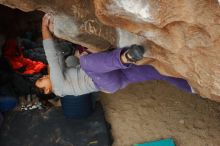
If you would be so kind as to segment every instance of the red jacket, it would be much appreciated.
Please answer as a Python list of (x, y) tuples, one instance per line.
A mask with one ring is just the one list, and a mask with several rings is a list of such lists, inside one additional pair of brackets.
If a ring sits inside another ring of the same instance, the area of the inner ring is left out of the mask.
[[(5, 47), (3, 51), (3, 53), (4, 57), (8, 60), (14, 70), (22, 74), (33, 74), (38, 73), (47, 66), (43, 63), (39, 61), (34, 61), (30, 59), (24, 57), (22, 53), (21, 48), (17, 48), (17, 43), (15, 39), (10, 39), (12, 40), (7, 40), (6, 43)], [(20, 72), (17, 70), (21, 68), (24, 68), (24, 71), (22, 72)]]

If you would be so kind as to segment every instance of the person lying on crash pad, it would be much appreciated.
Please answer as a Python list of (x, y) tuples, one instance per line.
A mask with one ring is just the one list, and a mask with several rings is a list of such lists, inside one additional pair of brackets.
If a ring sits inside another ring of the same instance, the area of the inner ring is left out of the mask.
[(128, 47), (114, 49), (113, 51), (109, 51), (85, 55), (80, 57), (80, 66), (74, 67), (67, 67), (62, 53), (59, 49), (55, 42), (49, 29), (50, 19), (50, 15), (46, 14), (42, 20), (42, 26), (43, 44), (50, 69), (50, 73), (38, 79), (35, 83), (36, 87), (42, 90), (46, 95), (52, 92), (57, 95), (62, 97), (66, 95), (74, 95), (76, 96), (98, 91), (101, 91), (107, 93), (113, 93), (121, 89), (126, 87), (130, 83), (140, 82), (154, 80), (161, 80), (166, 81), (174, 85), (183, 90), (188, 92), (192, 92), (190, 85), (188, 84), (186, 80), (162, 75), (153, 67), (149, 65), (136, 65), (136, 62), (141, 60), (146, 59), (143, 55), (148, 49), (143, 47), (139, 45), (132, 45)]

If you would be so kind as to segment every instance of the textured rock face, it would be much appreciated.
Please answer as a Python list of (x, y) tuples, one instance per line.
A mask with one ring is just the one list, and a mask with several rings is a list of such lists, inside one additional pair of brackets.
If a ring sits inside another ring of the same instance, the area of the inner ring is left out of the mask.
[(174, 0), (163, 0), (159, 1), (149, 0), (140, 0), (136, 1), (128, 0), (119, 1), (115, 0), (96, 0), (95, 6), (97, 15), (101, 21), (114, 27), (119, 27), (143, 37), (147, 40), (151, 41), (152, 46), (151, 57), (158, 60), (153, 65), (163, 72), (169, 74), (187, 79), (192, 86), (203, 96), (208, 97), (215, 100), (219, 100), (220, 90), (220, 79), (219, 81), (220, 73), (220, 56), (219, 52), (220, 48), (220, 8), (217, 0), (207, 1), (203, 1), (197, 0), (193, 1), (187, 0), (180, 1)]
[(34, 10), (39, 10), (45, 12), (52, 12), (55, 16), (54, 20), (55, 22), (55, 34), (59, 37), (85, 46), (89, 48), (95, 52), (105, 49), (109, 48), (112, 44), (116, 44), (116, 32), (115, 28), (110, 27), (105, 25), (98, 20), (95, 15), (94, 7), (93, 6), (93, 2), (89, 0), (66, 0), (65, 2), (60, 0), (32, 0), (28, 1), (24, 0), (0, 0), (0, 4), (2, 4), (13, 8), (17, 8), (27, 12)]
[(37, 9), (46, 12), (53, 12), (55, 15), (55, 34), (59, 37), (88, 47), (95, 52), (104, 50), (110, 47), (123, 47), (135, 43), (151, 46), (150, 53), (145, 55), (157, 60), (151, 64), (156, 67), (161, 73), (186, 79), (195, 89), (200, 95), (220, 102), (220, 25), (220, 5), (218, 0), (184, 0), (180, 1), (176, 0), (104, 0), (68, 0), (64, 1), (56, 0), (0, 0), (0, 4), (18, 8), (24, 11), (29, 11)]

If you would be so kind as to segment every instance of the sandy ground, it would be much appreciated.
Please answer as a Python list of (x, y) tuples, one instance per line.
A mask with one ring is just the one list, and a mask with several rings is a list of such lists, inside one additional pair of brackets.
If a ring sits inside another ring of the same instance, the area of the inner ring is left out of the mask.
[(134, 84), (114, 94), (101, 94), (101, 100), (104, 106), (107, 121), (109, 121), (112, 126), (112, 133), (114, 140), (113, 146), (131, 146), (132, 144), (139, 143), (166, 138), (174, 138), (176, 146), (220, 146), (220, 104), (209, 100), (203, 99), (196, 95), (192, 95), (184, 92), (164, 82), (158, 81), (149, 82)]

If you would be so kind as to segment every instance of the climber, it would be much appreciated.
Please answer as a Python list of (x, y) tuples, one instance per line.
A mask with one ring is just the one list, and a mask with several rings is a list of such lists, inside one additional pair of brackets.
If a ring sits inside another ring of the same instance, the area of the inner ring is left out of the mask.
[(101, 91), (108, 93), (112, 93), (127, 86), (130, 83), (146, 81), (151, 80), (162, 80), (167, 81), (172, 84), (188, 92), (191, 92), (191, 89), (188, 83), (183, 79), (165, 76), (162, 75), (150, 65), (142, 65), (138, 66), (134, 63), (144, 59), (143, 55), (145, 51), (149, 51), (147, 49), (139, 45), (132, 45), (132, 46), (99, 53), (85, 55), (80, 57), (80, 66), (72, 67), (66, 67), (65, 61), (62, 53), (59, 49), (54, 41), (51, 33), (48, 28), (50, 21), (50, 15), (46, 14), (43, 18), (42, 22), (42, 26), (43, 44), (47, 58), (48, 63), (50, 68), (50, 73), (38, 79), (35, 83), (36, 87), (42, 90), (46, 94), (53, 92), (57, 95), (62, 97), (66, 95), (74, 95), (76, 96), (92, 92)]

